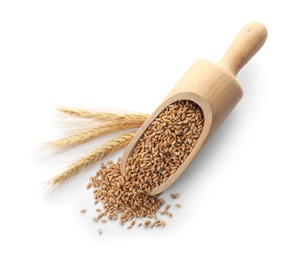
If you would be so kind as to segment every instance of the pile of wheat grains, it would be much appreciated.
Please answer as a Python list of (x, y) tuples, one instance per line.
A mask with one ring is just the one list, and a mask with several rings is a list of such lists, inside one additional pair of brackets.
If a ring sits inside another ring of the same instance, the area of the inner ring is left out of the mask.
[(200, 107), (194, 102), (187, 100), (183, 100), (175, 102), (164, 109), (154, 121), (149, 126), (137, 144), (131, 156), (127, 161), (125, 171), (127, 176), (136, 177), (136, 181), (143, 191), (147, 192), (165, 182), (179, 167), (186, 159), (196, 144), (202, 131), (204, 123), (204, 116)]
[[(131, 156), (127, 161), (125, 167), (125, 176), (120, 173), (120, 159), (115, 163), (108, 161), (107, 165), (102, 164), (100, 169), (95, 176), (91, 177), (87, 188), (93, 187), (94, 200), (96, 205), (99, 201), (103, 204), (103, 209), (96, 208), (97, 215), (92, 218), (96, 222), (106, 222), (106, 218), (111, 221), (119, 221), (123, 226), (125, 222), (129, 222), (128, 229), (132, 228), (135, 224), (135, 218), (145, 218), (136, 226), (142, 226), (146, 228), (151, 227), (165, 226), (165, 221), (158, 219), (157, 213), (171, 217), (173, 215), (168, 211), (170, 204), (166, 205), (164, 210), (159, 210), (165, 201), (157, 196), (147, 195), (152, 189), (167, 181), (169, 177), (173, 174), (186, 159), (191, 152), (200, 137), (204, 123), (204, 117), (203, 112), (197, 104), (188, 100), (182, 100), (173, 103), (164, 109), (154, 121), (150, 125), (144, 133), (137, 144)], [(177, 199), (179, 194), (171, 194), (171, 199)], [(176, 207), (179, 208), (181, 204), (175, 203)], [(101, 234), (101, 229), (97, 231)]]

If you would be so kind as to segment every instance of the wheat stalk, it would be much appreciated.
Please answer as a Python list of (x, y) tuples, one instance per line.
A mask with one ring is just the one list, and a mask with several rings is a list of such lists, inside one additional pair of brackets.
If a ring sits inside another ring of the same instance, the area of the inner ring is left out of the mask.
[(135, 119), (133, 120), (118, 120), (115, 122), (107, 122), (101, 125), (84, 130), (72, 135), (59, 139), (53, 141), (49, 143), (50, 146), (60, 148), (58, 147), (63, 147), (71, 145), (80, 144), (85, 142), (93, 138), (118, 131), (133, 128), (138, 128), (144, 123), (145, 119)]
[(65, 170), (65, 171), (53, 178), (48, 181), (48, 184), (53, 187), (59, 186), (63, 183), (68, 180), (76, 174), (84, 169), (89, 166), (100, 160), (106, 156), (128, 145), (128, 144), (135, 134), (135, 132), (129, 132), (131, 133), (124, 134), (116, 138), (112, 139), (98, 148), (92, 151), (88, 154), (69, 165)]
[(147, 114), (139, 113), (135, 113), (121, 114), (105, 112), (104, 111), (88, 110), (84, 109), (76, 108), (58, 107), (57, 110), (62, 113), (75, 117), (90, 119), (98, 121), (104, 121), (125, 120), (132, 120), (130, 121), (139, 120), (146, 120), (149, 115)]

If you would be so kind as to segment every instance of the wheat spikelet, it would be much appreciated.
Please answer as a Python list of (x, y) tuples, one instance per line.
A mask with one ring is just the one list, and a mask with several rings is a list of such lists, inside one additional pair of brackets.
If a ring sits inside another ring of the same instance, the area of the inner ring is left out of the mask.
[(118, 131), (127, 129), (140, 127), (144, 122), (144, 120), (142, 119), (135, 119), (133, 120), (120, 120), (116, 122), (108, 122), (101, 125), (84, 130), (72, 135), (50, 142), (49, 145), (52, 147), (63, 147), (71, 145), (80, 144), (89, 140), (95, 137), (99, 137), (100, 136)]
[(146, 120), (149, 115), (147, 114), (137, 113), (121, 114), (105, 112), (104, 111), (88, 110), (84, 109), (76, 108), (58, 107), (57, 110), (62, 113), (75, 117), (90, 119), (98, 121), (103, 121), (126, 120)]
[(55, 187), (59, 186), (63, 183), (68, 180), (76, 174), (84, 169), (89, 166), (100, 160), (106, 156), (128, 145), (128, 144), (135, 134), (135, 132), (129, 132), (131, 133), (124, 134), (116, 138), (112, 139), (98, 148), (90, 152), (90, 153), (79, 159), (67, 167), (64, 172), (49, 180), (48, 183), (50, 186)]

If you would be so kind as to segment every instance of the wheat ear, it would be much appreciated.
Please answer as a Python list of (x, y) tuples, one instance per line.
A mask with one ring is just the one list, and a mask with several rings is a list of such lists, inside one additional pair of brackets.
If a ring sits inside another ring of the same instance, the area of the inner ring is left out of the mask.
[(67, 167), (64, 172), (49, 180), (48, 183), (50, 186), (55, 187), (59, 186), (63, 183), (68, 180), (76, 174), (84, 169), (89, 166), (100, 160), (106, 156), (128, 145), (128, 144), (135, 134), (135, 132), (129, 132), (131, 133), (124, 134), (116, 138), (112, 139), (98, 148), (90, 152), (90, 153), (79, 159)]
[(144, 122), (146, 120), (140, 119), (136, 119), (132, 120), (119, 120), (115, 122), (107, 122), (101, 125), (84, 130), (72, 135), (59, 139), (53, 141), (49, 143), (50, 146), (59, 148), (60, 147), (65, 147), (71, 145), (80, 144), (85, 142), (93, 138), (118, 131), (123, 130), (140, 127)]
[(129, 120), (145, 120), (149, 116), (148, 114), (138, 113), (119, 114), (115, 113), (111, 113), (103, 111), (89, 110), (84, 109), (76, 108), (58, 107), (57, 110), (62, 113), (75, 117), (90, 119), (98, 121), (105, 121), (124, 120), (122, 119)]

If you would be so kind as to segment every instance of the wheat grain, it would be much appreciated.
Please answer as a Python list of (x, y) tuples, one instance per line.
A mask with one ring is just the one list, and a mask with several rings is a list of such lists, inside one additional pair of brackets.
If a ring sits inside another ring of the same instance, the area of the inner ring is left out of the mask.
[[(130, 179), (136, 179), (133, 181), (140, 182), (145, 179), (146, 187), (141, 191), (149, 193), (152, 190), (168, 180), (177, 170), (190, 154), (195, 146), (202, 132), (204, 124), (204, 115), (202, 109), (194, 102), (187, 100), (181, 100), (173, 103), (165, 108), (151, 123), (147, 128), (137, 143), (131, 155), (126, 162), (125, 169), (125, 178)], [(179, 194), (172, 194), (171, 198), (177, 198)]]
[(165, 206), (165, 210), (168, 210), (169, 209), (171, 205), (169, 205), (169, 204)]
[(171, 198), (173, 199), (177, 199), (179, 196), (179, 194), (177, 193), (175, 194), (170, 194)]
[(128, 229), (130, 229), (134, 226), (135, 222), (133, 219), (130, 224), (127, 228)]
[(122, 224), (135, 218), (140, 218), (144, 217), (153, 218), (153, 216), (161, 206), (162, 203), (157, 196), (150, 196), (143, 192), (140, 183), (133, 182), (133, 178), (128, 181), (121, 175), (120, 168), (120, 160), (116, 164), (110, 162), (107, 166), (103, 164), (96, 175), (90, 178), (92, 183), (97, 183), (98, 178), (100, 180), (100, 184), (98, 188), (94, 188), (94, 200), (100, 200), (103, 204), (104, 209), (111, 215), (108, 219), (111, 220), (116, 220), (119, 215), (119, 222)]
[(104, 144), (100, 147), (90, 152), (90, 153), (76, 161), (70, 165), (65, 169), (65, 171), (53, 178), (48, 181), (48, 184), (53, 187), (59, 186), (63, 183), (68, 180), (72, 177), (77, 173), (89, 166), (100, 160), (109, 154), (114, 152), (126, 146), (130, 141), (135, 134), (135, 132), (131, 132), (131, 133), (124, 134), (116, 138), (112, 139), (108, 142)]
[(97, 217), (99, 219), (104, 216), (104, 213), (100, 213)]
[(101, 235), (102, 233), (102, 231), (99, 227), (98, 229), (98, 234)]

